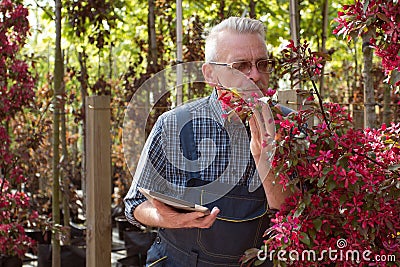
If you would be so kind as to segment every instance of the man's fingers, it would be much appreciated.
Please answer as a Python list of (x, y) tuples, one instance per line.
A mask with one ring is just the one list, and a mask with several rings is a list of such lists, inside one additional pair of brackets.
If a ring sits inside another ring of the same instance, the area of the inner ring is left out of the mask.
[(254, 108), (253, 113), (253, 114), (250, 120), (253, 120), (253, 128), (251, 124), (250, 123), (250, 128), (251, 132), (257, 134), (254, 136), (263, 136), (265, 130), (263, 126), (263, 120), (262, 116), (258, 110)]
[(186, 228), (210, 228), (215, 221), (218, 214), (220, 210), (216, 207), (215, 206), (209, 215), (205, 215), (201, 212), (194, 212), (183, 214), (186, 218), (182, 220), (187, 222)]
[(197, 224), (196, 227), (201, 228), (210, 228), (215, 221), (219, 212), (220, 212), (219, 208), (215, 207), (214, 207), (209, 215), (205, 216), (202, 217), (197, 219), (198, 226)]
[(266, 132), (268, 135), (268, 137), (274, 137), (275, 129), (275, 124), (273, 116), (271, 111), (270, 110), (268, 105), (266, 104), (262, 104), (262, 113), (264, 125)]

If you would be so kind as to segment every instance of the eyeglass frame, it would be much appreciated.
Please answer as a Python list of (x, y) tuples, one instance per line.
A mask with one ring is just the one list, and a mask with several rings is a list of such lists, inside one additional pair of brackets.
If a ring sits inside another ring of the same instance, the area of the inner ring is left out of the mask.
[[(234, 69), (241, 72), (246, 75), (250, 74), (251, 70), (253, 66), (256, 66), (257, 71), (260, 73), (272, 73), (276, 63), (276, 61), (272, 59), (259, 59), (259, 60), (254, 63), (256, 64), (253, 64), (253, 62), (247, 60), (237, 61), (230, 63), (217, 62), (211, 61), (207, 63), (213, 65), (229, 67), (230, 69)], [(241, 71), (233, 67), (233, 64), (237, 63), (241, 63), (243, 62), (249, 62), (251, 63), (251, 67), (247, 73)], [(271, 65), (270, 71), (266, 72), (263, 72), (259, 71), (258, 64), (258, 63), (262, 61), (268, 61), (269, 65), (270, 63)]]

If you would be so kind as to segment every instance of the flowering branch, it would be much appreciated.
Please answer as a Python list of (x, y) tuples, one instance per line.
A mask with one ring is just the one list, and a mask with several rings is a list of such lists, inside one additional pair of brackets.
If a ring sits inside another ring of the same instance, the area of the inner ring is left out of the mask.
[[(314, 80), (312, 78), (311, 81), (314, 91), (317, 96), (318, 101), (320, 109), (321, 109), (321, 113), (326, 124), (328, 129), (331, 131), (330, 125), (330, 121), (328, 120), (326, 116), (322, 98), (318, 90)], [(308, 70), (308, 73), (311, 78), (312, 76), (312, 75), (311, 71)]]
[[(293, 196), (288, 198), (282, 208), (271, 220), (273, 224), (265, 233), (265, 245), (257, 251), (253, 250), (243, 256), (243, 264), (255, 261), (260, 263), (260, 256), (272, 255), (271, 260), (278, 264), (283, 260), (286, 266), (330, 266), (334, 264), (341, 266), (365, 265), (370, 263), (368, 259), (362, 258), (358, 262), (334, 259), (320, 253), (330, 250), (340, 251), (344, 255), (350, 251), (367, 252), (373, 255), (393, 255), (400, 258), (400, 223), (398, 219), (400, 195), (400, 145), (399, 140), (400, 124), (383, 125), (380, 129), (357, 130), (353, 128), (351, 117), (346, 109), (332, 103), (323, 103), (314, 81), (319, 69), (316, 61), (317, 57), (307, 49), (309, 53), (301, 53), (304, 46), (296, 47), (291, 43), (285, 53), (290, 54), (290, 49), (295, 51), (297, 59), (289, 58), (282, 64), (285, 72), (291, 71), (295, 73), (304, 81), (310, 80), (317, 96), (320, 109), (301, 110), (287, 117), (277, 117), (276, 122), (277, 149), (272, 165), (283, 186), (304, 185), (305, 190), (297, 191)], [(298, 255), (311, 251), (318, 255), (318, 260), (308, 260), (276, 256), (295, 251)], [(315, 116), (320, 119), (320, 123), (307, 129), (306, 135), (300, 135), (303, 125), (310, 116)], [(292, 68), (294, 59), (297, 61), (296, 68)], [(385, 262), (386, 267), (392, 263)], [(341, 246), (344, 240), (346, 246)], [(278, 253), (268, 253), (274, 251)]]
[[(322, 71), (324, 62), (330, 59), (328, 54), (320, 52), (312, 52), (307, 41), (301, 42), (296, 46), (293, 40), (290, 40), (290, 42), (287, 46), (282, 52), (282, 62), (281, 66), (282, 70), (281, 77), (287, 73), (294, 75), (299, 79), (297, 83), (302, 82), (306, 82), (311, 81), (313, 88), (313, 92), (309, 92), (312, 94), (314, 92), (317, 96), (319, 106), (323, 119), (330, 130), (330, 122), (326, 116), (323, 104), (323, 100), (316, 85), (315, 80), (324, 74), (320, 72)], [(306, 100), (313, 100), (313, 97), (312, 97)]]
[(19, 113), (30, 104), (34, 96), (34, 90), (35, 78), (30, 74), (28, 64), (20, 59), (20, 50), (24, 44), (29, 31), (28, 14), (28, 10), (21, 5), (15, 3), (9, 0), (3, 0), (0, 4), (0, 51), (0, 93), (0, 168), (2, 171), (0, 178), (0, 254), (10, 256), (18, 256), (22, 258), (29, 248), (34, 245), (34, 241), (25, 234), (24, 227), (27, 222), (35, 222), (38, 216), (37, 211), (29, 210), (30, 200), (29, 196), (21, 189), (21, 185), (28, 180), (24, 173), (23, 165), (19, 156), (22, 144), (11, 138), (15, 136), (9, 135), (9, 128), (12, 128)]
[(375, 50), (375, 54), (382, 59), (382, 66), (384, 71), (387, 76), (386, 82), (395, 86), (399, 86), (400, 84), (400, 32), (398, 25), (400, 18), (400, 11), (399, 13), (400, 4), (398, 0), (381, 0), (367, 1), (355, 0), (353, 5), (343, 5), (343, 11), (338, 11), (338, 17), (334, 20), (338, 23), (333, 33), (339, 36), (341, 35), (349, 41), (365, 34), (369, 31), (373, 31), (373, 36), (366, 45), (372, 46)]

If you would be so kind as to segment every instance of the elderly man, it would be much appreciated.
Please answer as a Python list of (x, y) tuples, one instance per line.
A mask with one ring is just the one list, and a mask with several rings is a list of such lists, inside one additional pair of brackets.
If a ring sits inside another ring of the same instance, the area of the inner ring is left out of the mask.
[[(269, 120), (264, 111), (258, 112), (258, 118), (236, 110), (239, 120), (230, 119), (220, 100), (221, 96), (232, 94), (225, 85), (241, 88), (241, 83), (250, 83), (261, 89), (266, 89), (273, 62), (269, 60), (265, 40), (265, 29), (260, 21), (247, 18), (230, 17), (214, 27), (206, 39), (205, 52), (205, 63), (202, 67), (202, 72), (207, 83), (215, 87), (213, 93), (208, 97), (183, 105), (183, 109), (169, 111), (160, 116), (149, 137), (147, 151), (140, 156), (145, 162), (135, 174), (135, 182), (125, 198), (126, 216), (130, 222), (159, 228), (157, 239), (148, 252), (147, 266), (187, 267), (202, 266), (240, 266), (240, 258), (247, 249), (261, 246), (263, 232), (269, 227), (268, 208), (278, 209), (290, 193), (283, 190), (282, 186), (275, 182), (275, 175), (267, 169), (265, 145), (262, 144), (268, 130), (260, 121)], [(201, 190), (198, 196), (193, 197), (194, 201), (201, 201), (208, 197), (214, 201), (203, 201), (211, 211), (206, 215), (201, 211), (184, 212), (156, 200), (147, 200), (138, 190), (139, 184), (150, 184), (156, 175), (172, 184), (183, 187), (201, 187), (219, 181), (217, 187), (228, 188), (226, 194), (213, 198), (209, 197), (218, 193)], [(184, 155), (190, 160), (199, 162), (200, 168), (184, 172), (169, 161), (169, 156), (181, 151), (168, 151), (172, 143), (180, 143)], [(206, 138), (212, 140), (214, 145), (212, 164), (202, 162), (206, 157), (198, 149), (200, 142)], [(179, 125), (183, 112), (189, 114), (191, 123), (184, 134), (177, 130), (171, 135), (171, 129), (179, 129)], [(263, 185), (254, 190), (249, 190), (249, 186), (259, 174)], [(234, 79), (241, 74), (245, 79)], [(264, 264), (271, 266), (271, 261)], [(228, 184), (232, 187), (223, 187)]]

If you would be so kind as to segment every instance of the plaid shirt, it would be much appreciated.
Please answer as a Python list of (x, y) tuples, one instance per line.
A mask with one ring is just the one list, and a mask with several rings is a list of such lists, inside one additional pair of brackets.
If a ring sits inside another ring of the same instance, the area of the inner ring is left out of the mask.
[[(222, 183), (231, 184), (243, 184), (255, 186), (259, 185), (259, 179), (251, 179), (258, 176), (253, 158), (250, 152), (249, 132), (240, 120), (226, 119), (226, 112), (222, 108), (215, 90), (210, 96), (185, 104), (192, 115), (194, 139), (196, 144), (200, 177), (204, 182), (211, 182), (217, 179)], [(173, 192), (178, 189), (168, 187), (171, 185), (186, 186), (188, 179), (187, 174), (182, 168), (184, 161), (180, 145), (176, 115), (172, 109), (160, 116), (153, 128), (142, 152), (131, 187), (124, 200), (126, 217), (132, 224), (138, 224), (133, 215), (134, 209), (147, 199), (137, 190), (138, 186), (155, 190), (164, 193), (169, 190)]]

